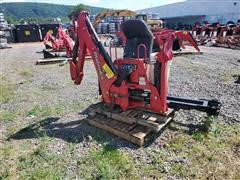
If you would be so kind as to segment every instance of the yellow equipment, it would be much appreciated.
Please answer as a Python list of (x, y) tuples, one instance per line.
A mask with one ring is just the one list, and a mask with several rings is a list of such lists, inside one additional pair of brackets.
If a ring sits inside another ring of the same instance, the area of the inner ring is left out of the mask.
[(162, 28), (163, 22), (162, 20), (157, 20), (149, 19), (148, 15), (146, 14), (137, 14), (134, 12), (130, 10), (126, 10), (122, 9), (124, 10), (108, 11), (104, 11), (98, 14), (95, 19), (93, 24), (95, 28), (101, 21), (103, 19), (106, 17), (112, 16), (119, 17), (131, 17), (133, 18), (142, 20), (146, 22), (149, 26), (154, 27), (158, 27)]

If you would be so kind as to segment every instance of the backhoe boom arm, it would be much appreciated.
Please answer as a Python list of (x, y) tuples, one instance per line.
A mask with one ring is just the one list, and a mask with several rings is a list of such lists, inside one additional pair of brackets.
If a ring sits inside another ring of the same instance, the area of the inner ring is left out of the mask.
[(84, 74), (83, 69), (85, 57), (87, 49), (87, 47), (94, 63), (97, 74), (99, 79), (99, 83), (102, 93), (103, 98), (107, 103), (111, 103), (111, 99), (110, 97), (109, 90), (114, 81), (116, 80), (117, 76), (117, 71), (109, 56), (105, 50), (98, 37), (88, 17), (88, 13), (84, 12), (82, 12), (79, 17), (78, 20), (78, 26), (79, 24), (78, 33), (78, 50), (79, 50), (78, 54), (78, 58), (77, 62), (71, 61), (70, 60), (71, 76), (73, 80), (74, 80), (75, 84), (80, 84), (82, 80)]

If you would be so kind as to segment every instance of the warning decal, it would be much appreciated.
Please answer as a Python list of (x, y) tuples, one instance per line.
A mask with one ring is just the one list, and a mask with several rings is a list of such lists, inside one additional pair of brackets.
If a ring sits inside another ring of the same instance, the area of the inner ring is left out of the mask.
[(107, 64), (105, 63), (102, 68), (103, 68), (103, 70), (106, 74), (109, 79), (113, 77), (114, 75), (114, 74)]

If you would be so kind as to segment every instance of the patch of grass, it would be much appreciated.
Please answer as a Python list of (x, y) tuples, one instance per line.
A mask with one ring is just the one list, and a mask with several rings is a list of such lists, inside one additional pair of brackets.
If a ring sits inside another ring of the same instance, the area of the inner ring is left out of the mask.
[(0, 160), (1, 164), (0, 169), (0, 179), (64, 179), (64, 173), (68, 164), (66, 162), (68, 159), (64, 156), (60, 156), (56, 154), (52, 153), (48, 150), (49, 142), (41, 140), (34, 144), (28, 142), (24, 142), (18, 141), (19, 142), (9, 141), (5, 142), (5, 144), (0, 146)]
[(115, 149), (105, 147), (103, 151), (96, 154), (98, 160), (99, 160), (97, 165), (98, 173), (98, 178), (105, 179), (111, 179), (123, 177), (129, 177), (129, 174), (131, 174), (132, 168), (129, 162), (129, 160), (127, 156), (122, 153), (121, 153)]
[(9, 144), (6, 144), (0, 147), (0, 156), (7, 157), (9, 157), (11, 154), (13, 149), (13, 145)]
[[(165, 151), (172, 155), (168, 157), (161, 156), (165, 162), (170, 162), (180, 156), (185, 157), (187, 162), (181, 163), (177, 162), (171, 163), (169, 174), (178, 178), (183, 179), (188, 178), (201, 179), (237, 179), (240, 175), (240, 163), (238, 159), (240, 150), (235, 150), (239, 148), (238, 144), (240, 141), (240, 127), (234, 126), (230, 126), (220, 125), (213, 121), (213, 117), (205, 119), (207, 120), (203, 124), (205, 127), (200, 132), (189, 135), (183, 133), (175, 137), (163, 151)], [(207, 130), (207, 132), (203, 130)]]
[(220, 74), (219, 77), (220, 80), (226, 82), (231, 80), (231, 75), (228, 73), (222, 73), (224, 74)]
[(35, 116), (40, 116), (42, 113), (42, 108), (38, 105), (36, 105), (34, 106), (29, 109), (28, 110), (26, 114), (28, 116), (32, 115)]
[(199, 132), (197, 131), (198, 132), (193, 132), (192, 137), (195, 141), (202, 141), (206, 136), (207, 138), (206, 133)]
[(234, 81), (235, 77), (233, 76), (239, 73), (237, 72), (240, 70), (234, 69), (230, 70), (232, 71), (226, 71), (228, 72), (225, 71), (219, 74), (219, 78), (220, 80), (225, 82)]
[(53, 138), (53, 137), (48, 136), (46, 132), (47, 131), (44, 131), (42, 127), (40, 125), (38, 126), (34, 129), (34, 132), (40, 141), (42, 143), (46, 143), (50, 142)]
[(6, 134), (6, 138), (10, 138), (11, 136), (15, 134), (18, 128), (15, 126), (9, 126), (8, 128), (7, 126), (6, 132), (7, 130)]
[(8, 169), (5, 169), (4, 172), (0, 172), (0, 179), (2, 180), (9, 179), (10, 173)]
[[(175, 177), (177, 179), (238, 179), (240, 176), (240, 161), (238, 160), (240, 155), (240, 127), (232, 125), (222, 125), (214, 121), (214, 117), (207, 117), (200, 127), (195, 126), (199, 128), (192, 134), (187, 134), (183, 131), (173, 137), (165, 147), (155, 151), (151, 150), (150, 156), (148, 156), (148, 160), (152, 163), (144, 166), (150, 170), (151, 174), (163, 173), (156, 176), (159, 178)], [(197, 135), (202, 136), (200, 141)], [(141, 171), (143, 172), (144, 168), (140, 167)]]
[[(36, 145), (33, 150), (24, 144), (19, 144), (18, 147), (14, 144), (10, 144), (0, 147), (0, 156), (1, 164), (5, 164), (0, 169), (0, 177), (11, 179), (15, 177), (18, 179), (62, 179), (68, 177), (87, 179), (166, 179), (170, 176), (179, 179), (239, 179), (240, 173), (240, 163), (238, 159), (240, 151), (240, 126), (220, 125), (213, 121), (212, 123), (206, 122), (206, 126), (209, 126), (207, 137), (199, 141), (194, 140), (192, 136), (183, 132), (180, 133), (173, 138), (166, 147), (153, 149), (145, 148), (138, 149), (135, 151), (146, 150), (145, 158), (138, 160), (139, 156), (134, 158), (108, 145), (104, 146), (100, 149), (91, 150), (88, 155), (80, 155), (76, 149), (76, 144), (72, 143), (68, 144), (65, 154), (58, 155), (51, 153), (48, 148), (51, 139), (40, 128), (35, 130), (40, 141)], [(24, 152), (24, 147), (29, 152)], [(185, 161), (180, 161), (182, 156)], [(27, 145), (32, 147), (32, 144)]]
[(28, 78), (33, 77), (33, 74), (31, 70), (26, 68), (19, 68), (21, 69), (17, 69), (18, 74), (22, 76), (23, 77)]
[(47, 107), (44, 107), (37, 105), (34, 106), (29, 109), (26, 114), (28, 116), (32, 115), (36, 117), (45, 117), (49, 116), (62, 115), (63, 111), (64, 111), (64, 107), (62, 105), (58, 104), (56, 105), (51, 106)]
[(70, 112), (79, 112), (83, 109), (86, 108), (86, 105), (79, 101), (73, 101), (66, 104), (65, 102), (66, 109)]
[(181, 163), (174, 163), (171, 167), (171, 173), (176, 176), (181, 177), (183, 177), (185, 174), (186, 169), (185, 169)]
[[(195, 130), (194, 131), (192, 134), (192, 138), (197, 141), (202, 141), (203, 139), (208, 137), (208, 134), (211, 128), (212, 124), (214, 121), (214, 116), (208, 116), (204, 121), (202, 125), (200, 125), (200, 128)], [(217, 135), (217, 130), (216, 133)]]
[(178, 136), (177, 138), (173, 138), (169, 143), (169, 144), (166, 145), (168, 149), (169, 149), (175, 152), (179, 152), (183, 150), (185, 148), (184, 144), (185, 145), (186, 138), (183, 136)]
[(134, 167), (136, 168), (138, 172), (137, 171), (138, 176), (135, 176), (135, 178), (136, 180), (139, 179), (163, 179), (163, 177), (164, 177), (162, 173), (166, 170), (162, 169), (165, 167), (161, 165), (161, 168), (158, 168), (156, 164), (152, 165), (146, 165), (145, 163), (141, 163), (139, 167)]
[(0, 179), (17, 179), (16, 167), (17, 163), (17, 157), (26, 152), (26, 150), (29, 150), (29, 148), (28, 144), (22, 143), (20, 145), (17, 143), (13, 143), (9, 141), (8, 141), (1, 145), (0, 148), (0, 160), (1, 164), (0, 169)]
[(68, 151), (70, 154), (74, 154), (74, 153), (76, 146), (74, 143), (69, 143), (68, 147)]
[(18, 160), (18, 168), (19, 176), (23, 179), (63, 179), (63, 175), (65, 167), (65, 160), (60, 157), (47, 151), (46, 145), (40, 145), (30, 154), (24, 155), (19, 157)]
[(28, 116), (32, 115), (36, 117), (40, 117), (57, 116), (61, 116), (67, 113), (74, 112), (80, 112), (80, 110), (84, 107), (82, 103), (80, 102), (72, 101), (74, 102), (66, 102), (68, 103), (62, 102), (57, 103), (59, 104), (54, 104), (50, 106), (45, 106), (35, 105), (27, 110), (25, 113), (26, 116)]
[(15, 86), (10, 84), (5, 84), (1, 82), (0, 85), (0, 102), (6, 103), (9, 102), (14, 99), (15, 95)]
[(95, 142), (99, 144), (103, 144), (107, 141), (107, 137), (109, 134), (103, 131), (100, 131), (92, 137)]
[(58, 86), (51, 84), (42, 84), (41, 87), (42, 90), (46, 91), (57, 90), (58, 88)]
[(78, 162), (80, 177), (86, 179), (90, 178), (95, 179), (122, 179), (134, 177), (133, 176), (134, 167), (131, 158), (125, 154), (115, 149), (108, 145), (107, 145), (102, 148), (104, 149), (92, 151), (89, 155), (82, 157), (78, 160)]
[(14, 120), (16, 116), (13, 112), (8, 111), (1, 109), (0, 110), (0, 121), (2, 121), (9, 122)]

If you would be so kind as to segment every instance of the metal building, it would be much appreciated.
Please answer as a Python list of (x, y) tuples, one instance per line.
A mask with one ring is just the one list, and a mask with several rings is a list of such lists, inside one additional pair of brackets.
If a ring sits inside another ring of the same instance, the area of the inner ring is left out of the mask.
[(227, 22), (232, 21), (236, 24), (240, 19), (240, 0), (187, 0), (182, 2), (161, 6), (160, 6), (144, 9), (137, 11), (139, 13), (158, 13), (160, 18), (164, 20), (169, 24), (174, 24), (178, 23), (185, 24), (193, 24), (196, 22), (201, 22), (206, 21), (210, 23), (213, 23), (218, 22), (222, 24), (226, 24)]

